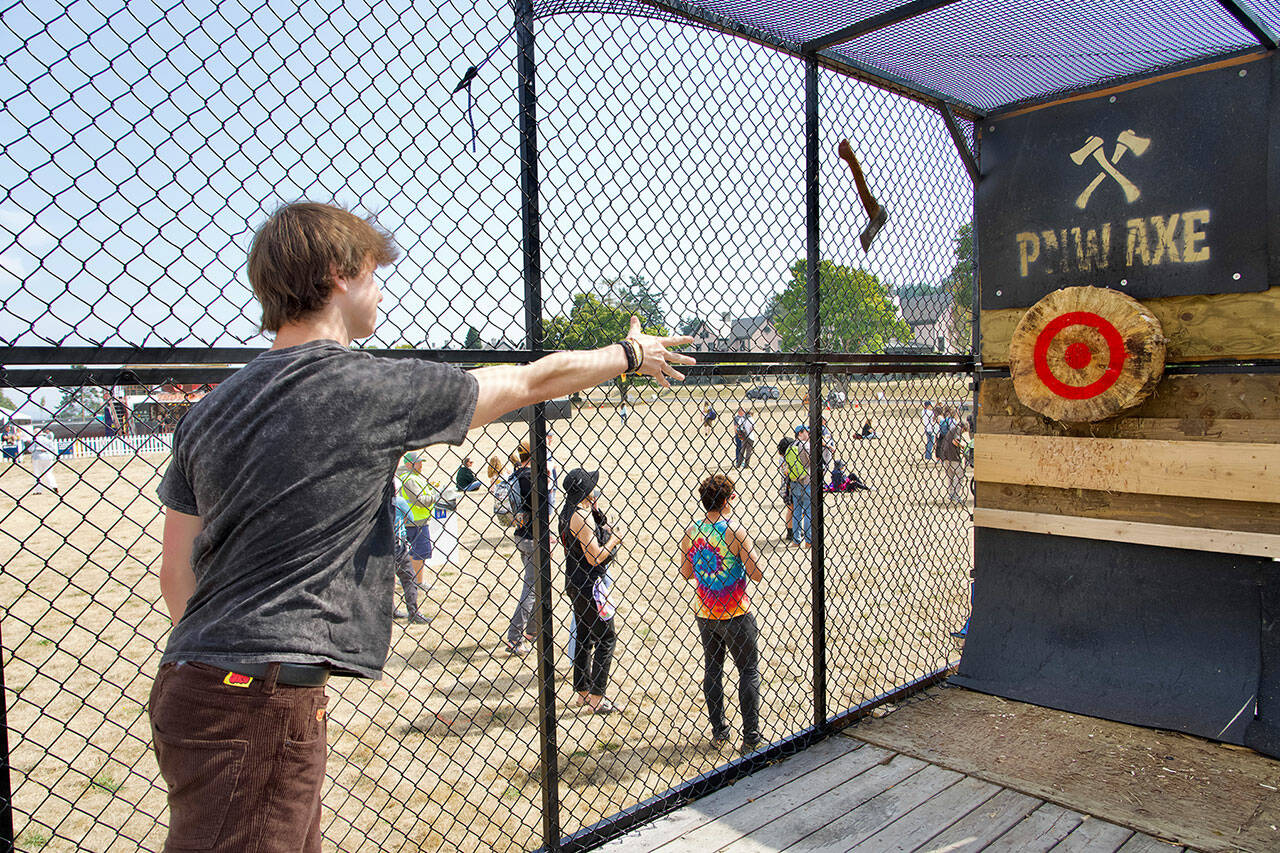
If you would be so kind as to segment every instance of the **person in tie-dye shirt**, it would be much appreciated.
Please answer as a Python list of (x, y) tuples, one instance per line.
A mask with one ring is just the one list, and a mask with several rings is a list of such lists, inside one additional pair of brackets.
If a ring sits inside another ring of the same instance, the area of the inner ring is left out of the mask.
[(739, 674), (739, 699), (743, 725), (743, 740), (740, 752), (745, 756), (760, 745), (759, 716), (758, 628), (749, 606), (746, 580), (761, 581), (762, 573), (757, 564), (751, 539), (731, 519), (735, 481), (718, 473), (706, 479), (698, 489), (705, 512), (703, 520), (693, 522), (685, 531), (681, 545), (681, 576), (696, 581), (699, 605), (697, 619), (704, 656), (704, 690), (712, 732), (711, 746), (718, 751), (729, 742), (729, 728), (725, 718), (722, 679), (726, 650), (732, 658)]

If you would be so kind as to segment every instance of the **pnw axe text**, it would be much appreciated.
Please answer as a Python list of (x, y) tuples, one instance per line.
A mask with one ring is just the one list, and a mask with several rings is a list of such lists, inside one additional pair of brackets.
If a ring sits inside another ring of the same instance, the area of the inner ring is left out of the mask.
[(1162, 216), (1157, 215), (1127, 220), (1113, 239), (1113, 223), (1102, 223), (1096, 227), (1077, 227), (1020, 232), (1015, 235), (1021, 276), (1110, 269), (1119, 270), (1143, 266), (1152, 267), (1170, 263), (1192, 264), (1209, 260), (1211, 252), (1205, 228), (1210, 221), (1210, 210), (1202, 209)]

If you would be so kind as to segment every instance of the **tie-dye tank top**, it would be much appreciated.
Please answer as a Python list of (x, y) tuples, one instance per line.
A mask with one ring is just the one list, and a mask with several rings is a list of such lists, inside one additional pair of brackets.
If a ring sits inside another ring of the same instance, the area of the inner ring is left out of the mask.
[(746, 577), (742, 561), (732, 554), (724, 538), (727, 521), (715, 522), (698, 521), (694, 523), (692, 533), (693, 540), (688, 555), (694, 569), (700, 603), (698, 617), (711, 619), (728, 619), (748, 613), (748, 598), (746, 592)]

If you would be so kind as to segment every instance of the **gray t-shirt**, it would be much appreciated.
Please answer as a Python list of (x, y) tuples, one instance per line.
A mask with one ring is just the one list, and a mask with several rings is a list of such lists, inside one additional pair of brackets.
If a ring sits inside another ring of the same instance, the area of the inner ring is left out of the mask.
[(204, 520), (191, 557), (197, 585), (183, 616), (171, 634), (162, 662), (190, 660), (223, 666), (239, 662), (329, 663), (340, 673), (379, 678), (390, 644), (394, 566), (393, 503), (395, 469), (404, 451), (438, 442), (462, 443), (473, 416), (479, 387), (471, 374), (438, 363), (409, 359), (383, 359), (352, 351), (330, 340), (262, 353), (190, 409), (175, 432), (173, 459), (157, 491), (165, 506)]

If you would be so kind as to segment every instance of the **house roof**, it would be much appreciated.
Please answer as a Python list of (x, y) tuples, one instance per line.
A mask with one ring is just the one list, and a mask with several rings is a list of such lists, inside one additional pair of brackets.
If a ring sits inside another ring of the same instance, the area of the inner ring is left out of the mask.
[(904, 321), (911, 326), (930, 325), (937, 322), (948, 310), (951, 302), (949, 294), (942, 291), (935, 293), (912, 296), (903, 296), (898, 298), (900, 313)]

